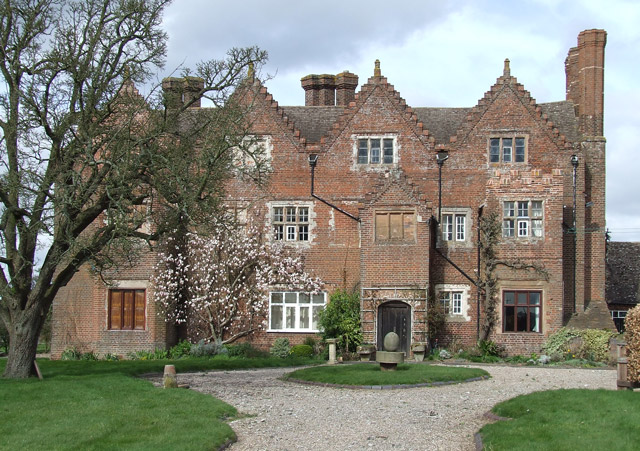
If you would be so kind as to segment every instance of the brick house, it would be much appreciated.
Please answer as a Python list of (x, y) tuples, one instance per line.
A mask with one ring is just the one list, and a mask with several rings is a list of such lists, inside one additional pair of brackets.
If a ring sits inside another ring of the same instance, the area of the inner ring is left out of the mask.
[[(496, 319), (491, 338), (513, 353), (537, 352), (548, 335), (565, 325), (614, 328), (605, 304), (605, 139), (603, 135), (603, 94), (605, 30), (587, 30), (579, 34), (577, 47), (570, 49), (565, 62), (567, 100), (539, 105), (511, 73), (508, 59), (494, 86), (471, 108), (410, 107), (383, 75), (377, 60), (373, 75), (357, 91), (358, 77), (348, 71), (335, 75), (308, 75), (302, 79), (306, 106), (281, 107), (257, 80), (248, 90), (253, 105), (251, 134), (267, 147), (272, 171), (268, 186), (258, 190), (239, 180), (229, 183), (229, 203), (267, 225), (274, 232), (271, 239), (283, 241), (304, 255), (307, 270), (323, 279), (327, 292), (312, 298), (301, 293), (270, 292), (267, 328), (249, 337), (256, 346), (267, 347), (277, 337), (287, 336), (294, 345), (317, 332), (312, 312), (324, 305), (333, 289), (357, 287), (361, 294), (361, 315), (365, 341), (380, 344), (385, 333), (394, 329), (401, 337), (402, 349), (409, 352), (411, 343), (427, 341), (426, 313), (434, 305), (441, 305), (448, 317), (439, 337), (441, 343), (475, 344), (485, 317), (483, 296), (475, 283), (486, 274), (480, 260), (478, 225), (492, 215), (500, 231), (498, 243), (492, 248), (500, 262), (492, 275), (496, 278)], [(152, 290), (148, 283), (154, 255), (134, 268), (122, 269), (118, 287), (111, 289), (81, 270), (54, 301), (53, 357), (71, 345), (101, 353), (125, 354), (133, 350), (163, 347), (174, 338), (155, 313)]]
[(634, 242), (609, 242), (607, 246), (606, 261), (606, 300), (614, 322), (619, 332), (624, 332), (624, 321), (628, 311), (640, 303), (640, 243)]

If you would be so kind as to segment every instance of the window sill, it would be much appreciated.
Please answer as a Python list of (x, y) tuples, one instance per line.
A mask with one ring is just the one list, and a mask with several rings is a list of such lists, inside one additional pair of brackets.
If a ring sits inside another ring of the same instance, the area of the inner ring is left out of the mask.
[(284, 329), (278, 330), (270, 329), (265, 332), (270, 333), (284, 333), (303, 334), (301, 333), (308, 334), (317, 334), (321, 332), (318, 330), (311, 330), (289, 329)]

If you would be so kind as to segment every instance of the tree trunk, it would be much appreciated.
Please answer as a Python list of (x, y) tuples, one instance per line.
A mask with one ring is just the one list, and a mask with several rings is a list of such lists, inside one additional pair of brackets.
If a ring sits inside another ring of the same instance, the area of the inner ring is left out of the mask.
[(7, 362), (3, 377), (8, 378), (27, 378), (36, 374), (33, 364), (35, 359), (39, 335), (43, 322), (42, 317), (33, 311), (27, 310), (21, 310), (14, 313), (14, 320), (9, 329), (10, 342)]

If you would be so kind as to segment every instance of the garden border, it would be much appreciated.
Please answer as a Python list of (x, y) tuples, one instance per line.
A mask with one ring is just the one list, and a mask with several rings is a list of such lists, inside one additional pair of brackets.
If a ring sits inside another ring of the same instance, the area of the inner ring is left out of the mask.
[(278, 379), (287, 382), (291, 382), (306, 385), (325, 387), (353, 389), (385, 390), (390, 389), (404, 389), (452, 385), (491, 379), (491, 376), (481, 376), (459, 381), (441, 381), (413, 384), (389, 385), (359, 385), (337, 384), (296, 379), (283, 377)]

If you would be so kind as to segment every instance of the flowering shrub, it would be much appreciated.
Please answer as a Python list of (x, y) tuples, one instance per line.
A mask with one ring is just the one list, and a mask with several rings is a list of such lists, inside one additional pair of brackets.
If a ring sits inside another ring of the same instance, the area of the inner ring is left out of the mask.
[(269, 288), (277, 286), (282, 289), (310, 292), (318, 292), (321, 287), (321, 281), (308, 275), (304, 270), (302, 258), (292, 255), (282, 245), (266, 243), (263, 236), (256, 228), (227, 227), (214, 221), (211, 225), (211, 234), (207, 236), (189, 233), (179, 239), (169, 237), (165, 251), (160, 253), (152, 283), (155, 290), (155, 299), (167, 322), (186, 323), (188, 318), (190, 327), (196, 328), (195, 335), (208, 342), (230, 343), (265, 327)]
[(629, 310), (625, 319), (625, 336), (627, 344), (628, 368), (628, 381), (640, 382), (640, 306), (637, 306)]

